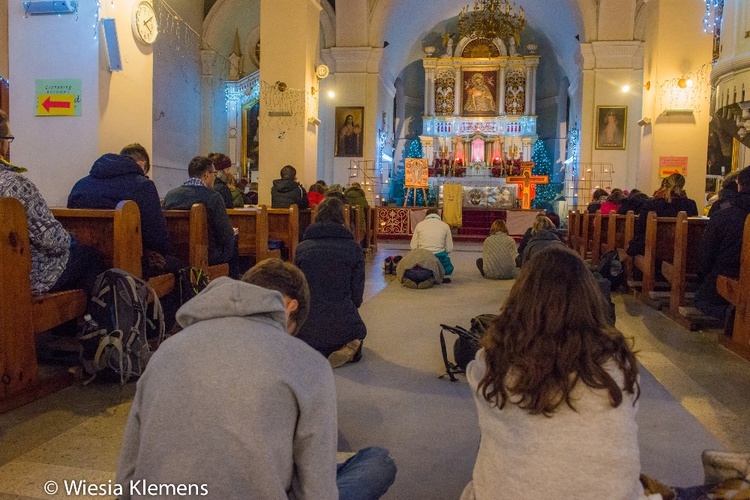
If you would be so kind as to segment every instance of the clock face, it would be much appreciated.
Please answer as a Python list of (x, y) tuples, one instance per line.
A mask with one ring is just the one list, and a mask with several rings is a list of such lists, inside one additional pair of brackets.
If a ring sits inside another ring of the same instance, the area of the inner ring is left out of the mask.
[(136, 4), (133, 20), (133, 30), (138, 40), (145, 44), (153, 44), (158, 35), (158, 27), (155, 12), (152, 4), (146, 1), (142, 1)]

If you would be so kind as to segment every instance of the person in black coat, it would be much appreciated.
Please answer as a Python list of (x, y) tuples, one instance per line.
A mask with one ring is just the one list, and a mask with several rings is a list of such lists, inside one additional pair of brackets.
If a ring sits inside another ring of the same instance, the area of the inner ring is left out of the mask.
[[(226, 208), (230, 209), (234, 208), (233, 198), (230, 188), (222, 177), (217, 174), (214, 184), (213, 189), (220, 194), (224, 202)], [(213, 163), (214, 167), (217, 172), (221, 172), (231, 167), (232, 163), (229, 157), (221, 153), (212, 153), (207, 156)]]
[(707, 216), (711, 217), (714, 215), (720, 210), (729, 206), (732, 199), (737, 195), (739, 188), (736, 179), (738, 174), (735, 172), (727, 175), (722, 182), (722, 187), (718, 194), (718, 198), (712, 204)]
[(696, 307), (707, 314), (726, 321), (730, 319), (731, 309), (728, 302), (716, 291), (716, 279), (718, 275), (725, 275), (734, 278), (739, 277), (743, 233), (745, 220), (750, 213), (750, 167), (746, 167), (738, 174), (736, 179), (739, 191), (731, 200), (728, 206), (720, 210), (710, 218), (701, 243), (701, 271), (702, 283), (696, 293), (695, 300)]
[(694, 200), (688, 198), (684, 190), (685, 179), (680, 173), (675, 173), (664, 179), (662, 186), (651, 199), (644, 203), (637, 215), (639, 216), (635, 223), (634, 234), (627, 250), (627, 255), (642, 255), (645, 250), (645, 236), (648, 212), (655, 211), (658, 217), (676, 217), (680, 211), (685, 211), (689, 217), (698, 215), (697, 205)]
[(132, 200), (138, 205), (140, 212), (142, 237), (144, 252), (144, 274), (148, 277), (165, 271), (166, 265), (159, 269), (151, 269), (148, 261), (150, 252), (156, 252), (163, 258), (167, 254), (169, 246), (169, 236), (158, 193), (155, 184), (146, 176), (150, 169), (150, 160), (145, 148), (139, 144), (130, 144), (122, 149), (121, 154), (106, 154), (97, 159), (90, 171), (89, 175), (79, 180), (72, 189), (67, 202), (68, 208), (92, 209), (114, 209), (121, 200)]
[(280, 174), (281, 178), (273, 181), (273, 186), (271, 190), (272, 204), (272, 208), (289, 208), (292, 204), (296, 204), (300, 210), (309, 208), (309, 203), (306, 190), (296, 179), (297, 172), (295, 168), (290, 165), (286, 165), (281, 169)]
[(632, 210), (635, 214), (639, 213), (642, 207), (649, 199), (648, 195), (636, 189), (632, 189), (626, 198), (623, 199), (617, 213), (619, 215), (625, 215)]
[(365, 281), (364, 256), (361, 248), (355, 241), (344, 221), (344, 205), (339, 199), (327, 197), (319, 204), (315, 222), (306, 229), (303, 240), (297, 248), (295, 263), (304, 273), (310, 286), (311, 302), (308, 319), (297, 336), (327, 357), (334, 368), (350, 361), (358, 361), (361, 357), (362, 341), (367, 333), (366, 327), (358, 312), (358, 307), (362, 304)]

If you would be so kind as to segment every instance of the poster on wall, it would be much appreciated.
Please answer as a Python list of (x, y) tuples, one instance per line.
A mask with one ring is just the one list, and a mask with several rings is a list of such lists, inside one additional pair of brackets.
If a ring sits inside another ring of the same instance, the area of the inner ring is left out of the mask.
[(363, 157), (363, 121), (364, 107), (336, 107), (335, 114), (335, 119), (337, 135), (337, 139), (335, 143), (335, 156), (340, 157)]
[(81, 79), (44, 79), (35, 81), (36, 106), (35, 111), (35, 116), (81, 116), (81, 103), (82, 83)]
[(426, 158), (405, 158), (405, 173), (404, 186), (409, 187), (426, 188), (428, 185), (428, 162)]
[(684, 156), (659, 156), (659, 178), (665, 178), (675, 173), (678, 173), (684, 176), (687, 176), (688, 157)]
[(496, 71), (465, 71), (463, 74), (463, 114), (469, 116), (493, 116), (497, 115), (495, 98), (497, 87)]
[(597, 112), (596, 149), (605, 150), (624, 150), (626, 142), (627, 118), (627, 106), (597, 106)]

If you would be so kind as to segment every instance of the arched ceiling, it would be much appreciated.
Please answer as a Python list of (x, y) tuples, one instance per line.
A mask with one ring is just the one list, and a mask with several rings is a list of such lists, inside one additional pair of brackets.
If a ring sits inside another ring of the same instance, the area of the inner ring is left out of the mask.
[[(384, 41), (388, 42), (381, 68), (385, 73), (394, 76), (403, 68), (411, 62), (412, 47), (430, 30), (439, 25), (441, 21), (455, 17), (465, 5), (466, 0), (432, 0), (428, 2), (421, 0), (370, 0), (371, 5), (369, 38), (371, 46), (382, 46)], [(555, 52), (554, 57), (571, 80), (578, 70), (575, 62), (575, 57), (580, 43), (576, 36), (582, 41), (594, 38), (596, 4), (594, 0), (521, 0), (516, 2), (524, 8), (528, 25), (538, 32), (542, 32), (550, 42)]]

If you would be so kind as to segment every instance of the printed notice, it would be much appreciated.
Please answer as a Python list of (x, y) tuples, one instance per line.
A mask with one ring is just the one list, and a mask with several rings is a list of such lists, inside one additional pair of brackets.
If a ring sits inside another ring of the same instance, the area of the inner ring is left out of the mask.
[(80, 79), (46, 79), (46, 80), (35, 80), (36, 108), (35, 116), (81, 116), (81, 92), (82, 84)]
[(687, 175), (688, 157), (682, 156), (659, 156), (659, 177), (664, 178), (676, 173), (686, 176)]

